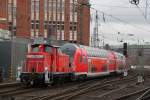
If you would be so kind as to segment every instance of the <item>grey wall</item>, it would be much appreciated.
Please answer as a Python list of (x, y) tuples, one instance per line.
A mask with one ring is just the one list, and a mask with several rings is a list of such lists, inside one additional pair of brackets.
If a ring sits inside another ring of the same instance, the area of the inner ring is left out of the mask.
[(4, 41), (0, 42), (0, 65), (2, 68), (2, 70), (3, 74), (2, 74), (4, 78), (7, 78), (8, 76), (8, 71), (9, 67), (11, 64), (11, 41)]
[(11, 67), (12, 69), (12, 77), (15, 78), (16, 76), (17, 67), (21, 65), (21, 61), (22, 63), (25, 59), (25, 56), (27, 52), (27, 46), (29, 42), (30, 44), (30, 40), (28, 39), (16, 38), (11, 39), (13, 40), (5, 41), (1, 41), (0, 44), (0, 66), (2, 66), (3, 72), (3, 77), (7, 79), (8, 77), (9, 79), (10, 71)]

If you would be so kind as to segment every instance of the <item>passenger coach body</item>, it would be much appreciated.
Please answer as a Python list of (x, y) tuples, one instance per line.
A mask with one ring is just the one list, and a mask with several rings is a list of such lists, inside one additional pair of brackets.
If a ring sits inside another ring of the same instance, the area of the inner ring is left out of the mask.
[(73, 72), (75, 72), (75, 75), (78, 76), (84, 76), (86, 75), (88, 77), (104, 75), (109, 74), (115, 72), (123, 72), (123, 71), (125, 68), (125, 58), (122, 54), (113, 52), (114, 51), (110, 51), (102, 49), (95, 48), (81, 45), (78, 45), (69, 43), (62, 46), (61, 47), (61, 51), (66, 54), (70, 56), (70, 63), (72, 64)]

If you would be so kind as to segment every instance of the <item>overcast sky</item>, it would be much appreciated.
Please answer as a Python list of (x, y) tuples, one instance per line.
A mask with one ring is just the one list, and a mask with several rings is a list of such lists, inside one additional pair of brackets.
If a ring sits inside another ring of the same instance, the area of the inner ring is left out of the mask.
[[(146, 0), (140, 0), (140, 5), (139, 3), (138, 7), (134, 5), (129, 3), (129, 0), (90, 0), (92, 7), (98, 10), (99, 20), (99, 34), (100, 36), (104, 36), (105, 42), (105, 43), (114, 44), (121, 44), (117, 41), (123, 40), (127, 42), (133, 43), (137, 43), (137, 42), (139, 39), (141, 44), (142, 43), (144, 39), (145, 42), (150, 42), (150, 0), (148, 0), (148, 4), (147, 15), (145, 19), (146, 12), (145, 14), (146, 2)], [(91, 33), (93, 33), (93, 29), (95, 17), (95, 10), (91, 9)], [(134, 36), (130, 36), (127, 34), (134, 34)], [(120, 35), (116, 34), (120, 31)], [(104, 18), (102, 13), (102, 12), (104, 12)], [(105, 19), (105, 22), (102, 20)]]

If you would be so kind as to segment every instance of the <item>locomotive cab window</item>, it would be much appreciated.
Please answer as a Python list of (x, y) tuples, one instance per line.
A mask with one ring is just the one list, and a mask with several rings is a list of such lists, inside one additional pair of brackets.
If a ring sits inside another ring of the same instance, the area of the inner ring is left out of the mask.
[(39, 52), (39, 47), (38, 46), (36, 47), (32, 47), (32, 52)]
[(45, 52), (50, 53), (51, 53), (52, 49), (51, 47), (47, 46), (45, 48)]

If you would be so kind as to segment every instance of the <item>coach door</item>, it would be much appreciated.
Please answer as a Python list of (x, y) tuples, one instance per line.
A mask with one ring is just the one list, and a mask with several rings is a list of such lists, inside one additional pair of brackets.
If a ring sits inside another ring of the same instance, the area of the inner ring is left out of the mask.
[(92, 69), (91, 71), (92, 67), (91, 60), (92, 59), (88, 58), (88, 73), (91, 73)]

